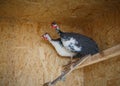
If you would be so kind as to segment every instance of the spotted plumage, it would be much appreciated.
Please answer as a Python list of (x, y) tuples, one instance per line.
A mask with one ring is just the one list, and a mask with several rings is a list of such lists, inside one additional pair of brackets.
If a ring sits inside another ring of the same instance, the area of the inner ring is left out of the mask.
[(56, 23), (52, 23), (52, 27), (55, 28), (61, 39), (61, 41), (64, 47), (68, 50), (72, 52), (80, 53), (82, 55), (86, 55), (91, 54), (92, 55), (99, 52), (99, 49), (95, 41), (88, 37), (84, 35), (76, 33), (71, 33), (73, 32), (69, 33), (71, 32), (62, 32), (59, 27)]

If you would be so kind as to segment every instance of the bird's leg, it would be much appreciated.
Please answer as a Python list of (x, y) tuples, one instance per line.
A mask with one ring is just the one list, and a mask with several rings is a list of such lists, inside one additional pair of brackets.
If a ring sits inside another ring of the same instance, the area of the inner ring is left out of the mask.
[(70, 70), (74, 69), (73, 68), (73, 64), (72, 66), (73, 62), (72, 59), (73, 61), (73, 56), (71, 56), (70, 63)]
[(72, 65), (72, 61), (73, 57), (71, 55), (70, 62)]
[(71, 64), (72, 66), (74, 63), (72, 55), (70, 58), (70, 62), (66, 65), (63, 66), (63, 70), (65, 71), (72, 68)]

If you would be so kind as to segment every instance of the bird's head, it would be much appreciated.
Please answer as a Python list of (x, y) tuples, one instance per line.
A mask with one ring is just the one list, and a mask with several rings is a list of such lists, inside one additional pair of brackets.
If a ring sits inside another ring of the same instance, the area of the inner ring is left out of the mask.
[(46, 33), (42, 35), (42, 38), (46, 40), (51, 40), (51, 38), (49, 34), (47, 33)]
[(59, 27), (56, 22), (52, 22), (51, 26), (52, 26), (53, 29), (55, 29), (59, 30)]

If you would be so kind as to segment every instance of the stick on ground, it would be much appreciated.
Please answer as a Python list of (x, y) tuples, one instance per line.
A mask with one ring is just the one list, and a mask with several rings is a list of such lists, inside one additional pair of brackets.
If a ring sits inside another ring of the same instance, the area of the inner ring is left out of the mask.
[(88, 56), (85, 56), (79, 60), (77, 61), (72, 65), (71, 64), (72, 68), (70, 66), (69, 69), (65, 71), (59, 76), (54, 80), (52, 82), (48, 82), (43, 85), (44, 86), (53, 86), (58, 82), (56, 81), (60, 81), (61, 80), (74, 70), (75, 70), (76, 66), (77, 67), (81, 64), (87, 59), (92, 56), (90, 55), (86, 55)]

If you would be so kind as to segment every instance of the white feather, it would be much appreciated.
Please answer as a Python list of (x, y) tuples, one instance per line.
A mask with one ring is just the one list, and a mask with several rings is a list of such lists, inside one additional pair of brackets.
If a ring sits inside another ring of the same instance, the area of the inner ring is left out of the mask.
[[(71, 39), (66, 41), (65, 39), (61, 39), (61, 40), (63, 44), (66, 49), (71, 50), (71, 48), (72, 47), (73, 47), (73, 49), (77, 51), (81, 51), (82, 49), (82, 47), (79, 47), (75, 45), (79, 43), (73, 38), (69, 38)], [(70, 47), (68, 46), (72, 46), (71, 47)]]
[(50, 41), (50, 42), (54, 47), (59, 55), (62, 56), (68, 56), (72, 57), (77, 54), (72, 52), (71, 52), (60, 45), (58, 42)]

